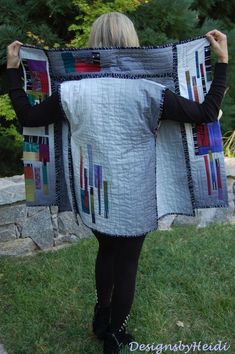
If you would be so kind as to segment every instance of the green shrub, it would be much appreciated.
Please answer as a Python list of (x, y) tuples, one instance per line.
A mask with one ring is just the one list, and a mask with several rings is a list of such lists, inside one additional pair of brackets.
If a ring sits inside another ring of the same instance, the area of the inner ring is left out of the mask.
[(23, 173), (23, 166), (21, 161), (22, 153), (22, 145), (23, 139), (19, 131), (20, 127), (17, 125), (17, 121), (15, 117), (15, 113), (11, 106), (10, 101), (8, 95), (2, 95), (0, 98), (0, 157), (1, 155), (0, 164), (0, 177), (10, 176)]
[(224, 134), (223, 139), (224, 152), (226, 157), (235, 157), (235, 130), (233, 131), (228, 131), (228, 132)]

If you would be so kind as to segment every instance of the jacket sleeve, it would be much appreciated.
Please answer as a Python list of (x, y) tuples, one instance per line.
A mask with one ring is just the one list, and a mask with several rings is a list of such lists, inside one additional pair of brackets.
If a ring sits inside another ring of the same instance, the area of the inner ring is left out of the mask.
[(55, 122), (63, 119), (63, 114), (60, 107), (59, 102), (59, 97), (57, 92), (52, 94), (52, 95), (39, 104), (32, 106), (30, 104), (27, 95), (22, 87), (22, 82), (20, 74), (20, 69), (7, 69), (8, 80), (9, 84), (9, 95), (14, 109), (21, 125), (27, 127), (35, 127), (48, 125)]
[(219, 111), (226, 88), (227, 74), (227, 64), (223, 63), (217, 63), (215, 67), (214, 79), (213, 80), (209, 91), (205, 97), (204, 102), (200, 103), (187, 99), (178, 95), (167, 89), (165, 93), (165, 98), (163, 108), (163, 112), (161, 118), (162, 120), (167, 119), (188, 123), (207, 123), (215, 121), (218, 119)]

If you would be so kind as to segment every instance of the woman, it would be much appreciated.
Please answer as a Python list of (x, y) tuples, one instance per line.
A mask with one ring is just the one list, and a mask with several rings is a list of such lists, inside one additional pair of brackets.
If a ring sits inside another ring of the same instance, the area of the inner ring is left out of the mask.
[[(135, 234), (136, 237), (119, 234), (117, 236), (112, 228), (109, 234), (104, 234), (93, 228), (94, 233), (99, 243), (99, 247), (95, 270), (97, 301), (94, 311), (93, 330), (97, 337), (104, 340), (104, 354), (119, 353), (122, 347), (133, 341), (133, 337), (126, 332), (126, 326), (134, 297), (135, 283), (139, 256), (147, 231), (143, 234)], [(102, 102), (95, 88), (110, 84), (109, 78), (81, 80), (73, 83), (73, 85), (62, 83), (60, 92), (55, 93), (39, 105), (31, 107), (25, 93), (22, 89), (19, 73), (19, 50), (22, 43), (15, 41), (8, 46), (7, 65), (10, 88), (10, 97), (19, 120), (23, 126), (43, 126), (63, 119), (64, 113), (70, 122), (72, 130), (82, 125), (82, 119), (78, 122), (81, 112), (76, 116), (70, 102), (79, 109), (82, 101), (83, 110), (87, 111), (92, 97), (92, 104), (105, 109), (107, 102)], [(193, 123), (209, 122), (217, 120), (221, 103), (226, 87), (226, 77), (228, 58), (226, 35), (214, 29), (206, 34), (217, 57), (217, 62), (214, 77), (211, 87), (202, 105), (178, 96), (169, 90), (165, 90), (165, 97), (161, 119), (174, 119), (178, 121)], [(109, 13), (99, 17), (93, 24), (88, 44), (89, 47), (135, 47), (139, 46), (138, 38), (132, 22), (124, 15), (119, 13)], [(116, 79), (114, 86), (118, 89), (120, 99), (128, 94), (129, 100), (134, 100), (130, 93), (128, 86), (132, 80), (128, 79)], [(146, 80), (135, 80), (135, 90), (141, 90), (144, 81), (144, 90), (146, 96), (150, 95), (153, 85)], [(108, 110), (109, 119), (119, 119), (120, 117), (109, 115), (110, 109), (117, 104), (115, 100), (116, 95), (110, 94)], [(82, 127), (79, 138), (82, 139), (89, 134)], [(155, 127), (150, 124), (147, 129), (153, 134)], [(69, 101), (65, 99), (72, 91), (72, 96)], [(90, 110), (91, 122), (95, 119)], [(58, 102), (62, 99), (62, 107)], [(82, 92), (82, 99), (78, 93)], [(112, 91), (114, 87), (110, 87), (110, 92)], [(80, 100), (80, 106), (76, 100)], [(95, 137), (91, 143), (95, 143)], [(101, 123), (96, 121), (97, 126)], [(130, 114), (130, 119), (134, 118)], [(74, 92), (78, 92), (77, 96)], [(124, 216), (128, 219), (128, 215)]]

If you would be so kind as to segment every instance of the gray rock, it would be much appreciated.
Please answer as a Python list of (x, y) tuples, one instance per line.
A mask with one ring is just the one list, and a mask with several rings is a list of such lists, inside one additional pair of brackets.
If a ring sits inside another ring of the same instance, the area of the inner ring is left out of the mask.
[(20, 183), (24, 182), (24, 174), (20, 175), (16, 175), (11, 177), (6, 177), (6, 179), (8, 179), (12, 182), (16, 183)]
[(235, 176), (234, 178), (230, 178), (230, 176), (227, 181), (228, 181), (228, 194), (229, 206), (228, 215), (228, 219), (230, 223), (234, 223), (235, 225)]
[(197, 225), (199, 219), (198, 218), (198, 210), (196, 210), (196, 213), (195, 217), (191, 216), (181, 215), (176, 215), (175, 219), (173, 221), (173, 225)]
[(70, 235), (64, 235), (58, 234), (56, 238), (54, 238), (54, 246), (59, 246), (63, 244), (64, 243), (68, 242), (67, 240), (69, 236)]
[(226, 175), (228, 176), (232, 176), (235, 180), (235, 158), (225, 158), (225, 163)]
[(59, 233), (64, 235), (73, 234), (78, 234), (79, 232), (79, 226), (76, 222), (76, 219), (73, 213), (71, 212), (60, 212), (58, 215), (58, 225)]
[(76, 243), (80, 240), (79, 239), (76, 235), (70, 235), (70, 241), (68, 241), (72, 243)]
[(54, 233), (56, 233), (57, 236), (58, 234), (58, 219), (57, 214), (51, 214), (51, 218), (53, 227)]
[(230, 207), (228, 208), (213, 208), (197, 209), (196, 212), (196, 216), (194, 217), (189, 217), (181, 215), (177, 215), (173, 222), (174, 225), (194, 225), (198, 227), (198, 228), (205, 227), (210, 224), (215, 223), (219, 224), (228, 223), (235, 223), (235, 219), (234, 208)]
[(221, 224), (228, 222), (228, 208), (212, 208), (208, 209), (199, 209), (198, 212), (199, 216), (198, 217), (197, 228), (202, 228), (207, 226), (212, 223)]
[(75, 217), (73, 213), (74, 212), (62, 212), (58, 214), (58, 231), (59, 233), (64, 235), (68, 235), (72, 234), (79, 238), (85, 238), (92, 234), (91, 233), (90, 229), (85, 226), (82, 222), (79, 216)]
[(0, 207), (0, 225), (5, 225), (15, 223), (19, 223), (19, 224), (23, 223), (26, 217), (26, 205), (24, 204), (18, 204), (14, 205), (14, 204), (10, 206), (9, 205)]
[(29, 206), (30, 207), (26, 207), (27, 217), (29, 217), (33, 216), (46, 209), (49, 213), (49, 208), (44, 206), (39, 206), (35, 207)]
[(17, 238), (21, 237), (22, 231), (22, 225), (21, 225), (17, 223), (15, 225), (16, 236)]
[(58, 206), (50, 206), (50, 211), (52, 215), (56, 214), (57, 216), (58, 212)]
[(194, 225), (198, 227), (198, 228), (205, 227), (210, 224), (214, 223), (221, 224), (231, 222), (229, 223), (234, 223), (235, 221), (232, 208), (207, 208), (203, 209), (197, 209), (196, 212), (196, 216), (194, 217), (190, 217), (182, 215), (177, 215), (173, 222), (173, 225)]
[(82, 221), (78, 213), (77, 215), (77, 221), (79, 225), (79, 235), (75, 235), (77, 236), (81, 239), (88, 238), (91, 236), (92, 236), (92, 232)]
[(58, 238), (57, 236), (54, 240), (54, 245), (57, 246), (61, 245), (65, 243), (76, 243), (80, 240), (79, 239), (76, 235), (71, 234), (70, 236), (70, 234), (68, 235), (58, 234)]
[(0, 205), (2, 205), (9, 204), (25, 200), (25, 190), (24, 177), (23, 175), (21, 176), (17, 176), (1, 178), (0, 181)]
[(18, 239), (17, 229), (16, 225), (12, 224), (7, 224), (9, 225), (4, 225), (0, 226), (0, 242), (4, 242), (16, 239), (17, 237)]
[(171, 215), (167, 215), (164, 217), (163, 217), (159, 220), (158, 221), (158, 229), (161, 230), (171, 230), (171, 226), (176, 216), (175, 214)]
[(31, 240), (33, 239), (28, 238), (22, 239), (20, 238), (13, 241), (9, 241), (0, 243), (0, 256), (22, 256), (32, 252), (36, 250), (37, 248), (36, 244)]
[(228, 194), (229, 204), (230, 202), (232, 207), (235, 203), (235, 178), (232, 178), (228, 177), (227, 182), (228, 190)]
[(72, 244), (71, 243), (67, 243), (65, 242), (59, 245), (54, 245), (53, 247), (49, 248), (46, 249), (42, 251), (38, 251), (38, 253), (43, 252), (47, 253), (50, 252), (54, 252), (61, 249), (65, 249), (64, 248), (72, 246)]
[(44, 209), (30, 217), (28, 217), (23, 225), (22, 232), (22, 237), (30, 237), (37, 244), (39, 248), (44, 249), (48, 248), (53, 246), (53, 241), (54, 235), (52, 223), (51, 218), (51, 216), (48, 208), (44, 208)]
[(0, 354), (7, 354), (7, 353), (4, 348), (2, 344), (0, 344)]

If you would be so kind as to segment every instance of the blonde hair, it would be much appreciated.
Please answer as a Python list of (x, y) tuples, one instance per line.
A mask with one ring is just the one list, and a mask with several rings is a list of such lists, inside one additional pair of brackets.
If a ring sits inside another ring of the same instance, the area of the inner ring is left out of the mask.
[(88, 42), (88, 47), (92, 48), (107, 47), (139, 47), (139, 40), (136, 31), (132, 22), (126, 15), (116, 12), (112, 12), (110, 13), (104, 14), (96, 19), (92, 26), (91, 31)]

